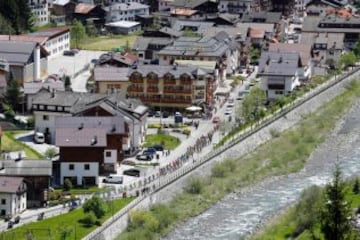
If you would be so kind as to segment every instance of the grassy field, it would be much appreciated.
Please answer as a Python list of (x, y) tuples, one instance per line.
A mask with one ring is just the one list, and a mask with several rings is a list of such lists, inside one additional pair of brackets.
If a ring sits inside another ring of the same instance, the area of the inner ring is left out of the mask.
[[(77, 209), (65, 214), (40, 221), (31, 223), (14, 229), (14, 230), (6, 232), (0, 234), (0, 240), (28, 240), (27, 236), (29, 233), (33, 234), (34, 240), (56, 240), (60, 239), (60, 228), (69, 228), (71, 231), (71, 235), (65, 239), (77, 240), (81, 239), (95, 229), (98, 226), (86, 227), (77, 221), (85, 217), (85, 215), (82, 209)], [(109, 206), (113, 209), (107, 212), (107, 213), (101, 220), (102, 223), (107, 219), (111, 217), (113, 213), (115, 213), (121, 209), (133, 200), (133, 198), (127, 198), (125, 199), (115, 200)]]
[(19, 130), (21, 131), (5, 131), (2, 137), (2, 139), (1, 144), (2, 142), (1, 149), (4, 151), (15, 151), (24, 150), (28, 159), (44, 159), (44, 156), (37, 152), (33, 149), (29, 147), (25, 144), (15, 139), (15, 135), (27, 132), (29, 131), (23, 131)]
[(161, 134), (150, 134), (146, 136), (145, 144), (144, 145), (145, 147), (149, 147), (153, 145), (163, 145), (165, 149), (169, 149), (172, 150), (179, 146), (181, 143), (179, 139), (173, 136)]
[[(221, 199), (228, 194), (239, 188), (246, 187), (270, 177), (292, 173), (301, 170), (312, 152), (323, 142), (334, 127), (339, 119), (354, 102), (356, 98), (360, 96), (360, 82), (353, 82), (346, 92), (335, 98), (321, 108), (316, 112), (308, 115), (294, 128), (281, 133), (273, 134), (273, 139), (260, 146), (251, 154), (241, 158), (230, 159), (222, 163), (218, 163), (213, 167), (211, 176), (205, 178), (193, 179), (189, 180), (187, 190), (183, 193), (176, 196), (169, 204), (156, 206), (151, 211), (143, 213), (145, 224), (131, 224), (127, 231), (118, 237), (118, 240), (131, 239), (157, 239), (161, 235), (165, 234), (174, 228), (176, 224), (199, 214)], [(146, 221), (153, 223), (159, 223), (158, 225), (154, 224), (147, 224)], [(166, 214), (157, 214), (160, 212), (166, 212)], [(164, 222), (167, 224), (160, 224)]]
[[(137, 35), (114, 35), (110, 36), (90, 37), (88, 37), (83, 40), (81, 44), (80, 45), (81, 49), (86, 50), (109, 51), (110, 51), (114, 48), (119, 48), (119, 47), (128, 45), (129, 48), (132, 49), (136, 38), (139, 36)], [(72, 42), (72, 46), (74, 49), (74, 45)]]

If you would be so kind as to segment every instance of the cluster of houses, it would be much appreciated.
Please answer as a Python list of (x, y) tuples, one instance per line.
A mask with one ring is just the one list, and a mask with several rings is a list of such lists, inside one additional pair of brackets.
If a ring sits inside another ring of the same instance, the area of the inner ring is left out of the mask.
[[(106, 0), (99, 6), (90, 1), (55, 0), (51, 1), (28, 1), (39, 25), (54, 22), (66, 25), (76, 19), (86, 24), (90, 21), (101, 30), (105, 28), (112, 32), (126, 34), (142, 31), (130, 51), (110, 52), (102, 55), (94, 66), (91, 77), (95, 84), (89, 93), (78, 93), (66, 90), (63, 77), (48, 73), (48, 59), (55, 57), (70, 49), (70, 30), (65, 26), (45, 29), (22, 35), (0, 35), (0, 96), (5, 93), (9, 74), (20, 84), (25, 96), (24, 108), (35, 115), (35, 131), (44, 133), (46, 142), (59, 147), (59, 158), (55, 161), (26, 159), (23, 153), (7, 154), (0, 162), (0, 215), (16, 215), (28, 207), (37, 206), (49, 200), (48, 190), (51, 185), (62, 185), (67, 178), (75, 185), (98, 185), (98, 176), (114, 172), (123, 159), (136, 153), (143, 144), (147, 128), (147, 115), (149, 110), (166, 109), (170, 111), (181, 111), (191, 105), (198, 105), (209, 111), (213, 110), (214, 98), (225, 84), (225, 80), (240, 72), (251, 71), (253, 65), (259, 65), (257, 74), (261, 81), (259, 86), (265, 90), (270, 100), (290, 93), (298, 86), (310, 80), (313, 75), (323, 74), (330, 68), (335, 67), (340, 56), (354, 47), (359, 38), (360, 28), (360, 19), (355, 8), (346, 1), (326, 0), (297, 1), (245, 0), (162, 0), (154, 1)], [(294, 44), (284, 41), (288, 36), (288, 13), (295, 11), (304, 16), (298, 41)]]

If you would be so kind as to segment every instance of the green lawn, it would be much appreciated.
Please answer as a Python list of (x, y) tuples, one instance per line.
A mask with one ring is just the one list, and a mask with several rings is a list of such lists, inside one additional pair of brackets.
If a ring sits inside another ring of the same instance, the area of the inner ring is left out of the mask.
[[(30, 231), (34, 237), (33, 240), (56, 240), (60, 239), (59, 232), (59, 228), (63, 227), (67, 227), (70, 229), (72, 229), (71, 234), (67, 239), (72, 240), (79, 240), (81, 239), (95, 229), (98, 226), (86, 227), (77, 221), (85, 216), (82, 209), (77, 209), (65, 214), (61, 215), (40, 221), (31, 223), (14, 229), (14, 230), (0, 234), (0, 240), (29, 240), (25, 237)], [(113, 201), (112, 207), (112, 211), (110, 210), (101, 220), (102, 223), (107, 219), (111, 217), (113, 213), (115, 213), (131, 202), (135, 198), (127, 198)], [(111, 209), (111, 205), (108, 207)]]
[(114, 48), (118, 48), (122, 46), (126, 46), (128, 44), (129, 48), (132, 49), (135, 41), (138, 36), (138, 35), (133, 34), (135, 35), (116, 35), (110, 36), (92, 37), (88, 37), (82, 41), (80, 45), (81, 49), (88, 50), (109, 51), (110, 51)]
[(161, 134), (150, 134), (146, 136), (145, 144), (144, 145), (145, 147), (149, 147), (153, 145), (164, 145), (164, 148), (172, 150), (179, 146), (181, 142), (179, 139), (173, 136)]
[(25, 144), (15, 138), (15, 135), (27, 132), (28, 131), (19, 130), (21, 131), (5, 131), (2, 137), (1, 144), (2, 142), (1, 149), (1, 150), (6, 151), (15, 151), (24, 150), (28, 159), (44, 159), (44, 156), (43, 156), (39, 153)]

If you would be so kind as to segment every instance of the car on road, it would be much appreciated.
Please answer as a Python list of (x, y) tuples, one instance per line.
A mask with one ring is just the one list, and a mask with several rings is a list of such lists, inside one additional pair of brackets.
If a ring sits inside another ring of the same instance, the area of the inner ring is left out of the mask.
[(237, 96), (236, 99), (237, 100), (242, 100), (245, 96), (246, 93), (240, 91)]
[(161, 111), (156, 111), (154, 115), (155, 117), (160, 118), (162, 114), (161, 115)]
[(149, 148), (153, 148), (157, 151), (164, 151), (164, 147), (160, 145), (154, 145)]
[(45, 137), (43, 133), (41, 132), (35, 132), (34, 135), (34, 142), (40, 144), (44, 143), (45, 141)]
[(212, 121), (214, 123), (219, 123), (221, 120), (219, 116), (215, 116)]
[(108, 183), (121, 184), (123, 183), (123, 176), (111, 175), (110, 175), (104, 179), (103, 180), (104, 183)]
[(75, 56), (76, 53), (74, 51), (70, 50), (65, 50), (63, 53), (64, 56)]
[(230, 101), (227, 105), (227, 108), (233, 108), (235, 105), (235, 103), (231, 102), (230, 104)]
[(156, 153), (157, 150), (155, 148), (151, 147), (147, 148), (142, 152), (145, 153), (143, 152), (148, 152), (153, 154), (157, 154)]
[(123, 171), (124, 176), (125, 175), (137, 177), (140, 177), (140, 171), (136, 169), (130, 169)]

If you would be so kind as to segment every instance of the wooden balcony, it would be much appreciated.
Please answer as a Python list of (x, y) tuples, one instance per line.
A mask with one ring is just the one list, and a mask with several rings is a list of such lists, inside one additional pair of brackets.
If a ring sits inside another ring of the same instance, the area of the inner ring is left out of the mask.
[(147, 79), (147, 83), (150, 84), (158, 84), (159, 82), (159, 80), (157, 79)]
[(176, 85), (176, 80), (164, 80), (164, 85)]
[(164, 93), (168, 93), (179, 94), (190, 94), (192, 93), (191, 89), (164, 89)]
[(157, 88), (152, 87), (148, 87), (147, 90), (147, 92), (152, 93), (158, 93), (159, 91), (159, 89)]
[(187, 104), (191, 104), (192, 100), (190, 99), (162, 99), (162, 103), (174, 103)]
[(180, 85), (191, 85), (192, 83), (192, 81), (184, 80), (180, 80)]
[(145, 90), (141, 87), (130, 87), (132, 86), (128, 87), (127, 91), (130, 92), (142, 92)]

